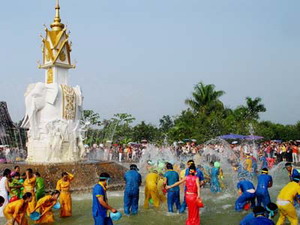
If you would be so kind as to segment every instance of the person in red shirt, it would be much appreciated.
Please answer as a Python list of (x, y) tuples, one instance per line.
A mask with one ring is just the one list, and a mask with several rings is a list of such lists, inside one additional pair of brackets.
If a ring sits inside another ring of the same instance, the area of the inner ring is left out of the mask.
[(181, 180), (177, 182), (170, 186), (167, 186), (166, 189), (168, 190), (185, 182), (186, 191), (185, 192), (185, 197), (188, 209), (188, 217), (186, 221), (186, 225), (200, 225), (200, 214), (199, 207), (197, 203), (198, 199), (200, 199), (200, 183), (199, 179), (196, 175), (196, 168), (195, 164), (192, 164), (189, 168), (189, 175), (185, 177)]
[(295, 145), (293, 145), (292, 148), (292, 158), (294, 163), (297, 163), (298, 161), (298, 147)]

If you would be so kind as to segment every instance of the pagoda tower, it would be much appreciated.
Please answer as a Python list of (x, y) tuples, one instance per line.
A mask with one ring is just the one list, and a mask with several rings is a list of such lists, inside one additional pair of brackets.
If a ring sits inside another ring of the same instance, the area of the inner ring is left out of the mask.
[(45, 28), (46, 36), (42, 39), (43, 45), (43, 63), (38, 67), (45, 70), (45, 81), (28, 85), (25, 95), (26, 113), (21, 127), (28, 128), (28, 135), (27, 148), (28, 152), (27, 161), (40, 163), (67, 162), (79, 161), (85, 152), (82, 141), (82, 134), (83, 130), (80, 122), (82, 110), (83, 97), (79, 86), (73, 87), (69, 86), (69, 69), (76, 67), (71, 64), (71, 45), (69, 41), (69, 35), (65, 26), (61, 21), (59, 1), (56, 0), (55, 15), (54, 20), (49, 29)]
[(56, 11), (54, 20), (52, 24), (50, 25), (51, 29), (49, 31), (46, 27), (46, 36), (43, 40), (43, 64), (38, 67), (46, 70), (45, 75), (45, 84), (50, 84), (55, 83), (68, 85), (68, 70), (76, 67), (71, 64), (71, 45), (69, 41), (69, 36), (66, 29), (64, 24), (61, 22), (59, 1), (57, 0), (55, 10)]

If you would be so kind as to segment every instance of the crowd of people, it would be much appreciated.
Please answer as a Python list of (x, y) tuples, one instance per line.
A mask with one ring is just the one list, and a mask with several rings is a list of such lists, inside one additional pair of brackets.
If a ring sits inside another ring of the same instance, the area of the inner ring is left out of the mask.
[(72, 216), (72, 203), (70, 189), (70, 185), (74, 177), (72, 174), (65, 172), (62, 173), (62, 177), (57, 181), (56, 190), (46, 195), (45, 188), (45, 182), (40, 173), (36, 172), (34, 173), (32, 169), (28, 168), (25, 172), (21, 173), (19, 166), (15, 166), (12, 171), (8, 168), (4, 170), (3, 175), (0, 181), (0, 217), (5, 217), (7, 221), (6, 225), (28, 225), (28, 220), (26, 215), (36, 223), (34, 224), (46, 224), (55, 222), (52, 209), (60, 209), (60, 217), (68, 217)]
[[(147, 176), (145, 178), (145, 191), (144, 208), (148, 209), (151, 204), (154, 208), (159, 208), (161, 204), (167, 201), (168, 211), (171, 213), (176, 212), (183, 213), (188, 207), (188, 216), (186, 222), (187, 225), (200, 225), (200, 208), (204, 206), (201, 196), (201, 190), (206, 183), (204, 172), (196, 166), (193, 160), (189, 160), (186, 165), (186, 168), (181, 171), (174, 168), (172, 164), (167, 162), (165, 164), (165, 168), (149, 163)], [(235, 203), (235, 210), (238, 212), (252, 208), (253, 212), (244, 217), (239, 225), (274, 225), (273, 219), (279, 211), (279, 218), (276, 225), (284, 225), (287, 219), (291, 225), (298, 225), (298, 218), (295, 205), (300, 202), (300, 171), (293, 167), (292, 163), (288, 162), (285, 165), (290, 181), (281, 190), (278, 195), (276, 201), (272, 202), (268, 190), (273, 184), (272, 176), (268, 174), (268, 168), (263, 168), (257, 178), (257, 187), (249, 180), (244, 177), (240, 177), (237, 186), (239, 196)], [(93, 213), (95, 225), (110, 224), (114, 223), (107, 215), (107, 209), (114, 213), (118, 210), (107, 204), (106, 190), (107, 184), (110, 178), (109, 174), (103, 173), (100, 178), (100, 182), (95, 187), (93, 193)], [(124, 213), (128, 215), (134, 215), (138, 214), (139, 188), (142, 183), (141, 176), (136, 165), (132, 164), (129, 171), (125, 174), (124, 178), (126, 183), (124, 194)], [(219, 183), (219, 177), (221, 170), (219, 162), (212, 162), (212, 165), (209, 182), (211, 187)], [(183, 184), (184, 201), (180, 204), (180, 190), (179, 186)], [(166, 199), (164, 192), (168, 193)], [(216, 191), (211, 188), (212, 193)], [(109, 221), (107, 223), (102, 221)]]
[(0, 145), (0, 163), (12, 163), (17, 161), (21, 161), (27, 158), (27, 154), (26, 150), (19, 148), (15, 147), (11, 147), (7, 145)]
[[(240, 225), (254, 224), (271, 225), (275, 223), (271, 220), (267, 220), (266, 217), (273, 218), (279, 209), (279, 218), (276, 225), (281, 225), (285, 224), (287, 218), (291, 225), (298, 225), (298, 216), (296, 211), (296, 207), (300, 201), (300, 170), (293, 167), (292, 163), (288, 162), (284, 164), (289, 176), (290, 182), (283, 187), (279, 193), (277, 197), (276, 204), (272, 202), (269, 194), (268, 189), (272, 187), (273, 183), (272, 176), (268, 174), (268, 168), (262, 168), (261, 173), (257, 179), (258, 181), (256, 189), (251, 181), (244, 178), (245, 177), (240, 177), (240, 180), (237, 185), (240, 194), (239, 198), (235, 201), (235, 210), (240, 211), (251, 206), (253, 209), (253, 213), (248, 215), (241, 221)], [(252, 222), (255, 220), (257, 223)]]
[[(237, 158), (241, 158), (248, 154), (252, 155), (254, 150), (257, 152), (257, 156), (264, 156), (270, 163), (274, 164), (286, 161), (296, 163), (300, 162), (300, 142), (298, 141), (280, 142), (279, 140), (262, 142), (253, 144), (251, 141), (241, 142), (234, 141), (230, 144), (224, 141), (217, 141), (214, 143), (197, 144), (196, 140), (186, 141), (187, 142), (180, 141), (170, 146), (156, 146), (163, 151), (166, 149), (170, 149), (177, 158), (192, 158), (198, 154), (202, 155), (207, 149), (211, 149), (217, 152), (221, 153), (227, 150), (231, 151)], [(145, 143), (130, 143), (128, 144), (113, 144), (105, 145), (101, 144), (99, 145), (95, 144), (92, 146), (87, 148), (87, 159), (97, 159), (107, 161), (130, 162), (138, 162), (144, 153), (147, 146)]]
[[(167, 201), (167, 208), (169, 213), (184, 213), (188, 208), (187, 225), (200, 225), (200, 210), (204, 205), (201, 195), (201, 189), (208, 184), (211, 192), (218, 192), (222, 190), (221, 180), (223, 176), (220, 161), (211, 162), (211, 169), (196, 166), (194, 160), (189, 160), (183, 170), (168, 162), (154, 164), (150, 159), (147, 166), (148, 173), (145, 178), (144, 185), (145, 191), (144, 206), (145, 210), (151, 206), (158, 209), (163, 203)], [(0, 216), (5, 216), (8, 225), (28, 225), (27, 215), (37, 224), (47, 224), (55, 221), (52, 209), (60, 209), (60, 217), (72, 217), (72, 204), (70, 186), (74, 176), (64, 171), (61, 178), (57, 181), (56, 190), (49, 194), (45, 193), (45, 181), (38, 172), (33, 173), (32, 169), (28, 169), (22, 174), (18, 165), (12, 171), (6, 168), (0, 181)], [(276, 225), (284, 225), (286, 218), (293, 225), (299, 224), (295, 204), (300, 201), (300, 171), (289, 162), (285, 162), (285, 167), (288, 173), (290, 180), (279, 193), (276, 201), (272, 202), (268, 190), (273, 184), (272, 176), (268, 174), (268, 168), (262, 168), (257, 178), (257, 188), (250, 180), (240, 176), (237, 185), (239, 196), (235, 203), (235, 210), (239, 212), (253, 207), (253, 213), (248, 214), (239, 224), (244, 225), (274, 225), (272, 219), (279, 212), (279, 218)], [(108, 203), (107, 189), (110, 178), (109, 173), (100, 173), (99, 182), (94, 186), (92, 194), (93, 198), (92, 213), (95, 225), (113, 225), (113, 216), (120, 213)], [(136, 164), (131, 164), (129, 169), (124, 176), (125, 183), (124, 196), (124, 213), (129, 216), (139, 214), (139, 194), (142, 183), (142, 177)], [(180, 203), (180, 186), (185, 198)], [(210, 179), (205, 178), (207, 172)], [(108, 211), (112, 212), (109, 217)]]
[[(171, 147), (174, 155), (179, 154), (179, 158), (183, 155), (193, 158), (197, 155), (203, 155), (207, 149), (220, 153), (230, 151), (240, 162), (228, 159), (232, 166), (232, 172), (236, 174), (238, 178), (237, 187), (239, 196), (235, 202), (235, 211), (240, 212), (252, 208), (253, 212), (247, 215), (239, 224), (244, 225), (264, 225), (275, 224), (272, 220), (279, 211), (279, 218), (276, 224), (283, 225), (287, 219), (293, 225), (298, 224), (298, 216), (295, 208), (300, 199), (300, 170), (298, 166), (299, 146), (297, 142), (280, 143), (276, 142), (264, 142), (254, 148), (249, 145), (234, 142), (230, 145), (216, 144), (197, 145), (196, 142), (187, 143)], [(203, 187), (208, 187), (212, 193), (222, 192), (225, 187), (222, 166), (218, 157), (207, 157), (208, 165), (200, 165), (193, 159), (187, 161), (186, 165), (181, 163), (179, 165), (164, 160), (148, 161), (145, 168), (148, 172), (143, 181), (136, 164), (131, 164), (129, 169), (124, 176), (125, 183), (124, 196), (124, 213), (129, 216), (139, 214), (139, 207), (140, 187), (143, 182), (145, 196), (143, 205), (146, 210), (150, 207), (158, 208), (166, 201), (168, 212), (172, 213), (176, 212), (183, 213), (188, 210), (186, 225), (200, 225), (200, 209), (205, 205), (201, 194)], [(12, 170), (6, 168), (0, 181), (0, 216), (4, 216), (7, 220), (7, 225), (28, 225), (28, 217), (38, 224), (54, 223), (55, 219), (52, 209), (59, 209), (61, 218), (72, 216), (72, 210), (71, 183), (75, 176), (65, 171), (57, 181), (56, 190), (47, 195), (45, 191), (45, 181), (37, 171), (35, 172), (30, 168), (22, 173), (19, 166), (15, 166)], [(98, 183), (94, 186), (92, 194), (93, 198), (92, 213), (96, 225), (113, 225), (113, 218), (120, 214), (117, 210), (108, 203), (107, 189), (111, 174), (101, 172)], [(126, 146), (112, 145), (108, 147), (103, 147), (103, 155), (105, 160), (131, 161), (138, 160), (146, 149), (146, 145)], [(277, 199), (271, 199), (268, 189), (273, 186), (273, 180), (268, 170), (282, 161), (291, 181), (286, 184), (278, 194)], [(180, 192), (185, 196), (180, 203)], [(257, 186), (252, 182), (257, 178)]]

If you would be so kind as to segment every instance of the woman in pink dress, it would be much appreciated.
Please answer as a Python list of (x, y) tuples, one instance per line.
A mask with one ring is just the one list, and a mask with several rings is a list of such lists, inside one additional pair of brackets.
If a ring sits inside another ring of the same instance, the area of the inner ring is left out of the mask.
[(186, 221), (186, 225), (200, 225), (200, 214), (199, 207), (197, 203), (199, 201), (200, 197), (200, 184), (199, 179), (196, 175), (196, 168), (194, 164), (192, 164), (189, 168), (189, 175), (185, 177), (181, 180), (177, 182), (170, 186), (166, 186), (167, 190), (173, 187), (180, 185), (180, 184), (185, 182), (185, 197), (188, 209), (188, 217)]

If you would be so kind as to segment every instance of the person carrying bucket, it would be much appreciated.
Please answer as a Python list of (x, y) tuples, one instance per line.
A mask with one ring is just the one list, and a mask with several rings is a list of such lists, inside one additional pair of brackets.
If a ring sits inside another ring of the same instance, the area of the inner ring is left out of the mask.
[(35, 222), (35, 224), (43, 224), (52, 223), (56, 220), (54, 220), (54, 215), (52, 211), (53, 206), (56, 204), (60, 195), (60, 191), (56, 190), (52, 192), (51, 195), (47, 195), (40, 199), (37, 203), (35, 208), (31, 214), (35, 212), (37, 212), (39, 213), (39, 217)]
[(149, 208), (149, 201), (151, 198), (153, 202), (153, 206), (157, 208), (160, 206), (160, 200), (157, 186), (159, 178), (159, 176), (157, 170), (152, 170), (154, 171), (147, 174), (145, 181), (145, 193), (144, 208)]
[[(196, 168), (196, 172), (195, 174), (199, 179), (200, 185), (201, 187), (204, 183), (204, 176), (202, 172), (199, 168)], [(189, 160), (187, 163), (187, 167), (188, 167), (185, 171), (185, 176), (188, 176), (189, 174), (189, 169), (190, 165), (195, 165), (194, 162), (194, 160)], [(184, 200), (181, 205), (180, 212), (180, 213), (184, 213), (187, 205), (186, 204), (185, 197)]]
[(237, 185), (237, 187), (239, 191), (240, 196), (239, 197), (236, 201), (235, 204), (235, 210), (238, 211), (242, 211), (245, 205), (249, 202), (251, 202), (251, 206), (254, 207), (255, 205), (255, 188), (252, 182), (249, 181), (242, 177), (240, 177), (239, 180), (240, 180)]
[(106, 192), (109, 180), (110, 180), (110, 175), (107, 173), (100, 173), (99, 183), (94, 186), (92, 195), (93, 197), (93, 201), (92, 212), (94, 220), (94, 225), (112, 225), (113, 223), (111, 218), (107, 216), (107, 210), (109, 210), (113, 213), (117, 213), (117, 210), (109, 205)]
[(258, 182), (256, 191), (257, 205), (261, 207), (262, 203), (265, 208), (271, 201), (270, 196), (268, 190), (268, 188), (272, 187), (273, 183), (272, 178), (273, 177), (268, 174), (268, 170), (267, 168), (263, 168), (261, 173), (262, 174), (258, 176)]
[[(179, 209), (180, 211), (180, 190), (178, 186), (175, 187), (170, 189), (169, 189), (167, 193), (167, 199), (168, 211), (170, 212), (174, 212), (173, 207), (174, 203), (178, 211)], [(179, 176), (177, 172), (173, 170), (173, 166), (171, 163), (167, 163), (166, 167), (167, 171), (164, 175), (164, 176), (166, 179), (166, 185), (169, 186), (170, 186), (179, 181)]]
[(28, 192), (23, 195), (22, 199), (20, 199), (10, 203), (5, 207), (3, 212), (6, 219), (7, 219), (7, 223), (6, 224), (10, 225), (14, 225), (16, 221), (18, 225), (28, 225), (28, 222), (26, 216), (26, 212), (28, 205), (28, 203), (32, 201), (32, 194)]
[(188, 217), (186, 221), (186, 225), (200, 225), (200, 213), (199, 211), (200, 205), (203, 206), (201, 198), (200, 189), (200, 181), (198, 177), (196, 175), (196, 166), (192, 163), (189, 168), (189, 175), (172, 185), (166, 187), (167, 189), (168, 190), (181, 184), (181, 183), (185, 183), (185, 188), (186, 186), (185, 192), (185, 196), (186, 202), (188, 209)]
[(139, 188), (142, 182), (142, 178), (136, 165), (132, 164), (131, 166), (130, 164), (130, 170), (125, 173), (124, 178), (126, 185), (125, 183), (124, 200), (124, 213), (127, 215), (133, 214), (137, 214), (138, 212), (139, 192)]

